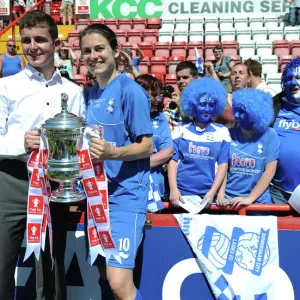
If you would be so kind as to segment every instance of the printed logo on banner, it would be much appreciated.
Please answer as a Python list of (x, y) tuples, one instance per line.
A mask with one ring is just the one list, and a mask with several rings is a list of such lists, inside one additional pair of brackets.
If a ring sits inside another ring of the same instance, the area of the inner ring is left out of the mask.
[(89, 235), (90, 239), (90, 243), (91, 247), (92, 247), (96, 246), (100, 244), (96, 228), (95, 226), (88, 228)]
[(39, 178), (42, 191), (43, 196), (44, 195), (47, 195), (47, 188), (46, 184), (45, 177), (41, 177)]
[(107, 219), (105, 214), (104, 209), (102, 204), (97, 204), (99, 205), (91, 205), (91, 209), (96, 223), (103, 223), (107, 222)]
[(96, 180), (95, 178), (86, 178), (88, 179), (83, 179), (83, 183), (88, 197), (92, 197), (100, 195), (99, 194), (99, 193)]
[(202, 253), (216, 268), (221, 269), (225, 273), (230, 275), (233, 271), (234, 263), (241, 268), (250, 272), (254, 275), (260, 276), (263, 268), (268, 262), (270, 257), (270, 250), (268, 243), (269, 230), (263, 230), (262, 227), (259, 234), (252, 232), (244, 232), (240, 227), (233, 227), (231, 240), (224, 234), (217, 230), (215, 227), (207, 226), (206, 229), (205, 234), (199, 239), (197, 247)]
[(32, 172), (30, 185), (35, 188), (40, 188), (42, 187), (41, 184), (39, 177), (38, 170), (39, 169), (33, 169), (33, 172)]
[(28, 166), (33, 168), (35, 165), (35, 164), (37, 161), (38, 152), (37, 151), (33, 151), (28, 162)]
[(40, 243), (40, 234), (39, 234), (41, 230), (41, 224), (37, 223), (28, 223), (28, 233), (27, 235), (28, 241), (26, 242), (31, 243)]
[(94, 162), (94, 167), (95, 175), (96, 179), (100, 181), (105, 181), (104, 171), (103, 164), (102, 162), (96, 162), (95, 164)]
[(28, 207), (28, 213), (31, 214), (38, 215), (42, 215), (43, 211), (43, 206), (44, 202), (43, 200), (43, 196), (39, 196), (31, 195), (29, 196)]
[(105, 190), (101, 190), (99, 191), (102, 197), (102, 202), (104, 209), (107, 209), (108, 207), (108, 202), (107, 191)]
[(101, 241), (101, 243), (105, 249), (112, 248), (114, 248), (115, 247), (113, 242), (108, 231), (101, 231), (103, 232), (99, 232), (99, 237)]
[(80, 168), (80, 170), (86, 170), (91, 168), (92, 166), (91, 160), (90, 159), (89, 154), (87, 149), (84, 150), (80, 151), (79, 152)]
[(48, 204), (45, 204), (44, 208), (44, 212), (47, 218), (48, 223), (51, 223), (50, 214), (50, 209)]

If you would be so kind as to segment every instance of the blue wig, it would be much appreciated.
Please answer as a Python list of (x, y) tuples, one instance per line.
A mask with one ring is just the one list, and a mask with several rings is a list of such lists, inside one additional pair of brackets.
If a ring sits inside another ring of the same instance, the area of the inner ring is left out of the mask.
[(248, 115), (249, 121), (254, 124), (253, 129), (258, 132), (263, 133), (267, 130), (273, 120), (274, 116), (273, 103), (272, 98), (270, 94), (257, 89), (247, 88), (249, 89), (244, 89), (233, 92), (232, 97), (232, 111), (233, 115), (235, 115), (237, 107), (243, 105), (245, 108)]
[(223, 113), (225, 108), (227, 104), (227, 93), (225, 89), (220, 82), (208, 77), (205, 77), (201, 79), (196, 79), (191, 82), (187, 87), (185, 87), (181, 95), (181, 109), (185, 116), (191, 117), (195, 117), (196, 109), (197, 104), (199, 103), (202, 96), (207, 95), (213, 99), (216, 104), (215, 109), (212, 116), (217, 117)]
[(292, 70), (296, 68), (300, 67), (300, 59), (299, 57), (295, 57), (297, 58), (292, 59), (285, 67), (282, 74), (281, 80), (281, 84), (283, 91), (285, 88), (286, 78), (288, 70), (292, 69)]

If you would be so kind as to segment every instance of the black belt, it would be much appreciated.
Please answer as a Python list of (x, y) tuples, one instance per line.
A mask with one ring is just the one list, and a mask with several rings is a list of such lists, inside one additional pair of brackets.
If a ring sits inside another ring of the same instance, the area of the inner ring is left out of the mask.
[(19, 160), (13, 159), (5, 159), (0, 161), (0, 171), (5, 173), (17, 179), (22, 180), (28, 180), (27, 166), (25, 162)]

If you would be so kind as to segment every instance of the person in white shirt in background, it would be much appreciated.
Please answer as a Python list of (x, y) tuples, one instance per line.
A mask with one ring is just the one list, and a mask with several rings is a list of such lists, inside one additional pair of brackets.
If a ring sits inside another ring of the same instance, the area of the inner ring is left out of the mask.
[(249, 87), (256, 89), (263, 90), (261, 91), (268, 92), (272, 97), (274, 96), (278, 93), (277, 92), (266, 84), (267, 83), (263, 82), (261, 78), (262, 74), (262, 68), (261, 64), (257, 61), (252, 59), (248, 59), (244, 61), (244, 64), (248, 67), (250, 74), (250, 85)]
[[(0, 79), (0, 184), (1, 188), (0, 203), (0, 300), (13, 300), (15, 283), (14, 279), (15, 269), (26, 227), (28, 190), (29, 184), (26, 163), (31, 152), (39, 148), (40, 138), (40, 132), (31, 128), (40, 128), (43, 123), (61, 111), (61, 93), (65, 93), (69, 96), (68, 105), (68, 110), (76, 115), (83, 116), (85, 111), (84, 99), (82, 89), (61, 76), (59, 71), (54, 67), (54, 57), (55, 47), (59, 43), (57, 26), (51, 15), (35, 10), (25, 15), (20, 22), (20, 33), (23, 52), (28, 61), (26, 68), (18, 74)], [(67, 223), (69, 208), (67, 204), (59, 204), (51, 202), (50, 207), (53, 231), (53, 252), (55, 259), (55, 265), (53, 269), (46, 239), (46, 245), (45, 252), (41, 251), (39, 262), (36, 263), (37, 299), (67, 300), (64, 263), (64, 256), (66, 243)]]

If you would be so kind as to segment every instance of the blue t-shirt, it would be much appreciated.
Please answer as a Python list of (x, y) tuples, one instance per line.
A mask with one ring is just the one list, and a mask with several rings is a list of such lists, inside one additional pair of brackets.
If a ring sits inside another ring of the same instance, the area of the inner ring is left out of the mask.
[(231, 140), (228, 129), (224, 125), (212, 122), (199, 132), (194, 123), (177, 126), (172, 133), (174, 149), (173, 157), (172, 159), (178, 162), (177, 173), (177, 187), (182, 195), (198, 195), (203, 196), (210, 190), (215, 178), (216, 164), (228, 163), (229, 149)]
[(279, 112), (275, 122), (274, 127), (279, 137), (280, 141), (280, 153), (276, 173), (272, 182), (276, 186), (281, 189), (291, 194), (300, 183), (300, 152), (299, 148), (300, 142), (300, 107), (295, 106), (285, 102), (283, 106)]
[[(164, 149), (169, 148), (173, 148), (173, 143), (170, 131), (168, 122), (164, 114), (165, 113), (151, 113), (150, 117), (151, 117), (153, 129), (153, 134), (152, 138), (153, 144), (153, 154), (154, 154)], [(156, 185), (161, 197), (163, 197), (165, 192), (164, 178), (163, 173), (162, 166), (158, 166), (150, 170), (155, 186)]]
[[(228, 199), (239, 196), (243, 197), (247, 197), (253, 189), (261, 177), (265, 169), (266, 164), (278, 159), (279, 155), (279, 149), (280, 145), (279, 138), (276, 132), (273, 128), (270, 128), (262, 135), (255, 134), (250, 138), (246, 140), (242, 133), (241, 128), (237, 127), (229, 129), (232, 140), (230, 148), (229, 166), (226, 189), (225, 193)], [(269, 188), (254, 202), (259, 203), (272, 203), (269, 192)]]
[(137, 70), (139, 71), (139, 67), (140, 61), (138, 57), (134, 57), (136, 58), (132, 58), (132, 63)]
[[(124, 74), (120, 74), (113, 79), (102, 91), (98, 84), (88, 89), (86, 118), (88, 125), (94, 125), (102, 127), (104, 131), (104, 139), (113, 147), (121, 147), (130, 145), (136, 141), (139, 136), (144, 135), (152, 135), (153, 132), (150, 117), (150, 101), (148, 95), (144, 89)], [(120, 210), (134, 212), (146, 212), (149, 187), (150, 163), (150, 158), (130, 161), (112, 160), (104, 160), (104, 164), (108, 179), (108, 187), (110, 210)]]

